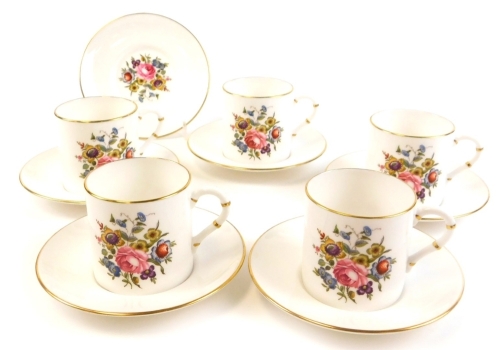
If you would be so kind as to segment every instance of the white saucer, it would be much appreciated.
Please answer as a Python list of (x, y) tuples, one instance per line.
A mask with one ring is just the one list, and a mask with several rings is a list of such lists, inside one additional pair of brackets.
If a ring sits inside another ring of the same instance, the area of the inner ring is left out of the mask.
[[(467, 169), (453, 178), (447, 185), (447, 193), (441, 207), (449, 211), (456, 218), (467, 216), (477, 212), (485, 206), (489, 200), (489, 191), (487, 186), (482, 179), (471, 170)], [(363, 168), (364, 166), (367, 151), (358, 151), (341, 156), (328, 165), (326, 170), (330, 170), (344, 168)], [(430, 215), (421, 219), (424, 221), (442, 220), (439, 216)]]
[[(140, 13), (127, 15), (116, 19), (106, 25), (95, 34), (88, 44), (83, 55), (80, 67), (80, 85), (83, 96), (95, 96), (108, 95), (125, 97), (137, 103), (139, 112), (156, 111), (165, 118), (161, 128), (157, 133), (161, 137), (171, 134), (181, 129), (184, 122), (188, 123), (195, 118), (201, 109), (207, 97), (210, 80), (208, 60), (202, 46), (193, 34), (179, 23), (171, 19), (157, 14)], [(161, 89), (151, 89), (151, 82), (147, 79), (137, 85), (139, 74), (139, 66), (132, 65), (132, 58), (150, 67), (151, 79), (159, 74), (167, 78), (166, 85), (168, 91)], [(144, 117), (139, 125), (138, 133), (141, 138), (146, 138), (156, 130), (157, 118)], [(121, 80), (124, 74), (130, 74), (132, 80), (127, 83)], [(141, 100), (138, 95), (142, 90), (148, 96)], [(132, 84), (139, 89), (131, 93)]]
[[(231, 223), (227, 222), (203, 241), (194, 255), (194, 268), (188, 279), (180, 285), (165, 292), (144, 296), (126, 296), (112, 293), (102, 288), (96, 283), (90, 265), (91, 256), (88, 241), (91, 237), (88, 231), (89, 226), (87, 217), (83, 217), (68, 225), (53, 235), (41, 249), (36, 262), (36, 272), (38, 280), (47, 293), (62, 303), (83, 311), (110, 316), (137, 316), (154, 314), (173, 310), (193, 304), (220, 290), (236, 276), (244, 262), (246, 251), (245, 245), (240, 233)], [(208, 223), (218, 216), (203, 209), (195, 208), (193, 212), (193, 231), (198, 232)]]
[(222, 152), (222, 140), (212, 135), (220, 135), (225, 127), (224, 121), (220, 120), (205, 125), (195, 130), (190, 136), (188, 140), (188, 146), (191, 152), (199, 158), (210, 163), (235, 170), (246, 171), (275, 171), (302, 165), (310, 162), (321, 156), (326, 150), (327, 144), (325, 139), (321, 133), (312, 127), (308, 127), (303, 130), (294, 137), (291, 155), (288, 159), (274, 163), (257, 163), (259, 162), (245, 164), (231, 160), (225, 157)]
[[(454, 257), (444, 248), (420, 260), (407, 276), (403, 293), (396, 303), (389, 307), (380, 311), (364, 312), (345, 311), (328, 306), (318, 301), (307, 293), (302, 283), (300, 267), (301, 262), (304, 219), (299, 217), (284, 222), (270, 229), (261, 236), (254, 245), (249, 256), (249, 270), (254, 283), (263, 295), (280, 308), (298, 318), (316, 325), (339, 331), (370, 334), (399, 332), (413, 329), (427, 325), (445, 316), (458, 304), (464, 289), (464, 278), (460, 267)], [(410, 252), (422, 246), (432, 244), (433, 239), (418, 230), (412, 229), (410, 236)], [(285, 256), (294, 258), (283, 258), (283, 251)]]
[[(59, 202), (82, 205), (86, 203), (84, 196), (66, 191), (63, 187), (61, 177), (61, 166), (59, 160), (58, 149), (56, 147), (39, 154), (26, 163), (21, 170), (19, 175), (19, 179), (22, 185), (26, 190), (35, 195), (43, 198)], [(167, 148), (152, 142), (144, 153), (144, 156), (151, 157), (157, 157), (172, 160), (178, 162), (177, 156)]]

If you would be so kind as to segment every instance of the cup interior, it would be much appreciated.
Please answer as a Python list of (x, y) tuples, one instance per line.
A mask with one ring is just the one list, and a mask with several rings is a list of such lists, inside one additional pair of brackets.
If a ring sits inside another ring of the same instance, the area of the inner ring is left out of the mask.
[(310, 200), (324, 209), (346, 216), (365, 218), (380, 218), (397, 216), (406, 213), (416, 205), (416, 195), (407, 184), (392, 176), (366, 169), (337, 169), (322, 173), (312, 178), (306, 185), (306, 193)]
[(289, 83), (280, 79), (265, 77), (246, 77), (244, 78), (240, 78), (226, 82), (223, 86), (223, 90), (229, 94), (252, 98), (263, 98), (276, 97), (286, 95), (293, 91), (293, 86)]
[(373, 115), (370, 120), (372, 124), (377, 128), (394, 134), (411, 137), (431, 137), (444, 136), (453, 133), (455, 129), (455, 127), (453, 123), (445, 118), (435, 114), (427, 112), (412, 110), (396, 109), (398, 110), (390, 110), (379, 112)]
[(75, 122), (89, 123), (94, 122), (102, 122), (125, 117), (133, 114), (137, 109), (137, 105), (132, 101), (121, 97), (101, 96), (96, 97), (86, 97), (66, 102), (57, 107), (54, 112), (55, 116), (63, 120)]
[(89, 174), (85, 180), (84, 185), (86, 191), (92, 196), (104, 200), (115, 202), (137, 203), (148, 202), (165, 198), (176, 194), (187, 188), (190, 182), (191, 176), (188, 170), (183, 166), (173, 161), (164, 159), (154, 158), (131, 158), (110, 163), (98, 168)]

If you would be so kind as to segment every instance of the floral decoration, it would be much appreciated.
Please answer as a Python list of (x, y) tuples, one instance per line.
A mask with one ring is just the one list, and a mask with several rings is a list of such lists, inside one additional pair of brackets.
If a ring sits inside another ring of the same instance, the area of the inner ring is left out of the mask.
[(109, 227), (96, 220), (101, 232), (101, 236), (96, 236), (97, 242), (101, 247), (101, 255), (99, 262), (108, 270), (108, 274), (112, 279), (119, 278), (124, 283), (124, 287), (130, 286), (131, 289), (135, 286), (141, 288), (141, 281), (148, 280), (155, 284), (157, 280), (157, 267), (164, 276), (165, 274), (164, 264), (166, 266), (168, 262), (172, 262), (172, 248), (176, 245), (175, 241), (164, 239), (169, 233), (163, 233), (159, 228), (159, 220), (155, 227), (148, 228), (146, 223), (147, 217), (155, 213), (146, 215), (142, 212), (138, 212), (136, 218), (132, 220), (130, 217), (122, 213), (119, 215), (124, 219), (115, 219), (111, 213)]
[(119, 80), (125, 83), (125, 88), (129, 89), (131, 96), (136, 93), (138, 96), (138, 100), (142, 103), (145, 99), (150, 100), (159, 99), (159, 91), (169, 91), (166, 83), (172, 79), (166, 75), (166, 67), (168, 67), (168, 63), (162, 63), (160, 58), (151, 59), (150, 55), (140, 55), (140, 59), (136, 59), (131, 56), (130, 62), (126, 60), (126, 68), (123, 68)]
[(131, 143), (127, 138), (126, 132), (123, 137), (120, 137), (118, 128), (113, 127), (110, 133), (100, 130), (98, 135), (96, 136), (92, 132), (90, 139), (92, 143), (77, 142), (81, 149), (81, 154), (75, 155), (75, 157), (78, 161), (83, 163), (82, 167), (83, 171), (80, 175), (80, 178), (86, 178), (91, 171), (105, 164), (121, 159), (130, 158), (134, 157), (135, 148), (130, 147)]
[[(340, 300), (345, 299), (345, 302), (351, 301), (356, 303), (356, 297), (366, 296), (371, 301), (376, 286), (378, 291), (382, 293), (382, 282), (390, 278), (390, 273), (392, 269), (392, 265), (396, 263), (396, 259), (385, 255), (391, 251), (383, 245), (384, 237), (382, 237), (379, 243), (371, 243), (373, 232), (380, 229), (373, 229), (365, 225), (359, 233), (346, 224), (345, 231), (339, 230), (336, 224), (333, 232), (335, 239), (331, 238), (317, 228), (320, 238), (320, 245), (313, 244), (313, 249), (319, 257), (318, 266), (313, 269), (313, 273), (322, 279), (322, 285), (326, 291), (336, 290)], [(369, 245), (369, 248), (362, 248)]]
[(244, 107), (242, 116), (233, 113), (235, 122), (229, 126), (234, 132), (234, 140), (230, 143), (239, 149), (240, 154), (248, 154), (249, 159), (261, 159), (261, 155), (266, 154), (269, 158), (271, 155), (271, 146), (276, 152), (276, 146), (281, 140), (282, 133), (284, 129), (276, 124), (280, 123), (275, 119), (275, 113), (271, 116), (267, 115), (269, 107), (262, 105), (260, 109), (253, 107), (248, 108)]
[(397, 155), (395, 156), (383, 151), (386, 163), (378, 165), (381, 171), (392, 176), (399, 178), (413, 188), (419, 200), (423, 203), (425, 199), (427, 190), (430, 197), (432, 194), (431, 189), (437, 187), (441, 171), (436, 167), (439, 163), (434, 160), (434, 153), (430, 158), (425, 155), (427, 148), (421, 144), (417, 150), (407, 144), (406, 149), (402, 149), (398, 146), (396, 151)]

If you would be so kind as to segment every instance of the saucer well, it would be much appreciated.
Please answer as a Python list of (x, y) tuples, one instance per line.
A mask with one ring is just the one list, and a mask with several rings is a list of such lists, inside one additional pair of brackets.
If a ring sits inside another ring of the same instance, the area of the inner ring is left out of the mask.
[[(91, 269), (90, 238), (88, 218), (85, 216), (71, 223), (53, 235), (41, 249), (36, 262), (36, 273), (38, 280), (47, 293), (64, 304), (86, 312), (112, 316), (139, 316), (165, 312), (191, 305), (220, 290), (236, 276), (244, 262), (246, 251), (244, 241), (239, 232), (231, 223), (226, 222), (202, 242), (195, 253), (193, 271), (187, 280), (180, 285), (165, 292), (144, 296), (128, 296), (112, 293), (99, 286), (95, 280)], [(198, 232), (208, 223), (215, 219), (217, 215), (202, 209), (194, 208), (193, 213), (193, 231)]]
[[(446, 189), (447, 193), (441, 207), (447, 210), (456, 218), (464, 217), (472, 214), (483, 208), (489, 200), (489, 189), (482, 179), (471, 170), (466, 169), (453, 178), (453, 181), (448, 182)], [(358, 151), (344, 155), (334, 160), (328, 165), (326, 170), (330, 170), (344, 168), (363, 168), (365, 162), (367, 151)], [(422, 218), (422, 221), (435, 221), (442, 220), (439, 216), (430, 215)]]
[(158, 119), (146, 116), (146, 111), (155, 111), (165, 118), (161, 128), (157, 133), (160, 137), (174, 133), (182, 128), (183, 122), (189, 123), (196, 117), (204, 104), (208, 93), (210, 78), (208, 61), (202, 46), (193, 34), (178, 22), (157, 14), (139, 13), (124, 16), (111, 21), (96, 33), (85, 48), (80, 67), (80, 85), (83, 96), (95, 96), (108, 95), (125, 97), (137, 103), (139, 113), (145, 116), (139, 124), (138, 135), (145, 139), (155, 131)]
[(310, 162), (318, 158), (326, 151), (327, 144), (325, 139), (321, 133), (312, 127), (306, 128), (297, 134), (294, 138), (290, 157), (282, 161), (274, 163), (257, 163), (247, 164), (236, 162), (225, 157), (222, 152), (222, 140), (212, 135), (220, 135), (226, 126), (224, 121), (220, 120), (205, 125), (195, 130), (189, 137), (188, 142), (188, 146), (191, 152), (199, 158), (210, 163), (235, 170), (263, 172), (264, 171), (275, 171), (302, 165)]
[[(298, 217), (281, 223), (265, 232), (256, 242), (250, 252), (248, 266), (253, 282), (264, 296), (281, 309), (300, 319), (322, 327), (344, 332), (372, 334), (401, 332), (425, 326), (447, 315), (460, 301), (464, 288), (464, 279), (460, 266), (452, 255), (444, 248), (423, 258), (407, 275), (403, 293), (396, 303), (383, 310), (368, 312), (345, 311), (325, 305), (309, 295), (302, 284), (301, 271), (301, 264), (304, 218)], [(434, 239), (413, 228), (409, 234), (410, 251), (432, 243)], [(287, 252), (283, 255), (293, 258), (284, 258), (280, 252)], [(422, 288), (422, 286), (434, 286), (431, 288)]]
[[(56, 147), (39, 154), (26, 163), (21, 170), (19, 176), (20, 182), (25, 189), (36, 196), (55, 201), (71, 204), (77, 204), (81, 205), (85, 204), (85, 198), (80, 194), (71, 193), (65, 190), (62, 184), (61, 173), (61, 166), (59, 160), (58, 149)], [(145, 156), (162, 158), (172, 160), (178, 162), (177, 156), (167, 148), (155, 143), (151, 143), (148, 147), (144, 154)]]

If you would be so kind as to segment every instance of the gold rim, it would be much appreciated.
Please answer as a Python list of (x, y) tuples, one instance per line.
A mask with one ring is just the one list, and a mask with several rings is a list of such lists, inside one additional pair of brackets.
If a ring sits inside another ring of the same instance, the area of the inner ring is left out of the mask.
[[(91, 309), (74, 304), (63, 299), (48, 289), (44, 284), (38, 271), (38, 267), (40, 256), (43, 250), (53, 237), (77, 221), (86, 217), (80, 218), (65, 226), (53, 235), (44, 245), (41, 249), (37, 257), (35, 265), (35, 270), (38, 281), (44, 290), (53, 298), (64, 304), (79, 310), (95, 314), (120, 317), (141, 316), (157, 314), (182, 308), (196, 303), (214, 294), (231, 282), (238, 273), (243, 265), (246, 255), (246, 246), (243, 237), (236, 227), (228, 221), (224, 221), (232, 226), (240, 238), (242, 246), (242, 255), (239, 264), (231, 276), (213, 290), (191, 301), (178, 305), (172, 307), (149, 311), (133, 312), (109, 312)], [(205, 209), (197, 208), (198, 209), (217, 215)], [(138, 296), (141, 297), (149, 297), (147, 296)]]
[[(483, 185), (486, 189), (488, 194), (485, 202), (479, 207), (478, 208), (466, 213), (455, 215), (451, 215), (456, 219), (465, 217), (473, 214), (477, 212), (487, 205), (486, 204), (489, 202), (490, 196), (490, 192), (488, 187), (484, 181), (478, 176), (478, 178), (483, 184)], [(337, 161), (342, 158), (348, 155), (353, 155), (357, 153), (363, 151), (355, 151), (357, 152), (352, 152), (342, 156), (336, 158), (331, 162), (326, 167), (325, 171), (336, 170), (334, 169), (329, 169), (330, 166)], [(422, 217), (421, 222), (432, 221), (443, 221), (443, 218)]]
[[(298, 219), (303, 216), (301, 216), (286, 220), (272, 227), (266, 231), (259, 237), (250, 250), (248, 261), (248, 267), (251, 278), (253, 282), (261, 294), (273, 304), (282, 310), (302, 320), (325, 328), (343, 332), (365, 334), (381, 334), (396, 333), (410, 330), (422, 327), (432, 323), (442, 318), (451, 312), (459, 302), (461, 300), (465, 286), (465, 281), (463, 273), (457, 261), (457, 265), (460, 271), (463, 283), (461, 292), (455, 303), (447, 310), (441, 314), (427, 321), (414, 325), (406, 327), (383, 330), (366, 330), (342, 327), (317, 321), (313, 319), (303, 316), (287, 308), (274, 299), (268, 294), (264, 290), (259, 284), (254, 276), (251, 263), (252, 259), (253, 251), (259, 241), (270, 231), (276, 227), (286, 222)], [(417, 231), (430, 237), (430, 236), (421, 231), (417, 230)], [(457, 260), (452, 256), (455, 261)]]
[[(225, 92), (231, 95), (247, 98), (269, 98), (280, 97), (285, 96), (290, 94), (294, 89), (293, 85), (283, 80), (275, 78), (257, 77), (241, 77), (243, 78), (238, 78), (225, 82), (222, 87), (224, 92)], [(285, 93), (272, 95), (268, 96), (256, 96), (244, 95), (231, 92), (226, 89), (226, 84), (239, 80), (243, 80), (244, 79), (267, 79), (279, 81), (285, 83), (289, 85), (290, 89), (289, 91)]]
[(452, 129), (450, 132), (442, 134), (436, 135), (426, 136), (410, 135), (402, 134), (395, 132), (390, 131), (383, 128), (375, 124), (373, 120), (374, 116), (378, 114), (383, 112), (383, 111), (373, 114), (370, 118), (370, 123), (377, 129), (384, 132), (398, 136), (413, 138), (419, 138), (423, 139), (428, 138), (432, 138), (443, 137), (451, 134), (455, 131), (455, 127), (453, 123), (447, 119), (439, 115), (433, 113), (422, 111), (412, 110), (408, 110), (406, 111), (411, 111), (424, 113), (433, 115), (441, 119), (445, 120), (451, 124)]
[(181, 164), (171, 160), (161, 158), (149, 157), (139, 157), (137, 158), (127, 159), (123, 159), (113, 162), (114, 163), (125, 161), (130, 161), (134, 159), (138, 159), (147, 160), (155, 159), (168, 162), (171, 162), (180, 166), (186, 170), (188, 174), (188, 179), (184, 186), (178, 190), (167, 195), (155, 198), (140, 200), (131, 201), (119, 200), (112, 199), (103, 197), (96, 194), (89, 190), (87, 186), (87, 179), (93, 174), (97, 171), (99, 171), (99, 168), (93, 171), (85, 178), (84, 183), (84, 187), (87, 193), (93, 197), (97, 199), (102, 200), (107, 202), (128, 204), (132, 204), (152, 202), (165, 199), (166, 198), (171, 197), (178, 194), (183, 191), (189, 186), (191, 179), (191, 174), (188, 169)]
[[(122, 119), (132, 115), (136, 112), (138, 108), (136, 103), (132, 101), (125, 98), (112, 96), (99, 96), (85, 97), (79, 98), (68, 101), (63, 103), (57, 107), (54, 111), (54, 115), (58, 118), (65, 121), (69, 122), (87, 124), (107, 122), (119, 119)], [(98, 99), (103, 99), (101, 98), (110, 99), (108, 98), (114, 99), (118, 99), (132, 103), (134, 105), (134, 109), (130, 113), (123, 115), (107, 119), (91, 121), (84, 121), (71, 119), (63, 117), (57, 114), (57, 110), (64, 105), (77, 101), (81, 100)]]
[[(89, 46), (94, 39), (99, 33), (103, 29), (112, 23), (123, 19), (127, 17), (139, 15), (155, 16), (160, 17), (173, 22), (177, 24), (189, 33), (194, 39), (198, 44), (203, 54), (207, 68), (208, 79), (206, 88), (206, 92), (203, 100), (199, 108), (193, 116), (186, 122), (186, 126), (193, 121), (197, 117), (204, 105), (208, 96), (210, 85), (210, 68), (207, 56), (203, 47), (197, 38), (188, 29), (178, 22), (172, 19), (165, 16), (160, 15), (151, 13), (133, 13), (115, 19), (109, 22), (96, 32), (87, 44), (83, 55), (80, 63), (79, 80), (80, 89), (83, 97), (85, 97), (84, 91), (83, 91), (81, 75), (82, 73), (82, 64), (86, 53)], [(182, 129), (182, 126), (174, 130), (158, 136), (158, 138), (166, 137), (175, 133)], [(148, 137), (139, 137), (139, 139), (144, 140), (148, 139)]]
[(321, 208), (330, 212), (340, 215), (348, 217), (367, 219), (380, 219), (391, 218), (403, 215), (407, 213), (412, 210), (415, 206), (417, 202), (417, 197), (413, 192), (414, 198), (414, 202), (409, 208), (397, 213), (388, 215), (380, 216), (363, 216), (355, 215), (339, 211), (325, 206), (316, 201), (311, 195), (308, 190), (309, 183), (317, 177), (327, 172), (339, 171), (344, 170), (358, 170), (363, 171), (372, 172), (376, 174), (381, 174), (373, 170), (354, 168), (345, 168), (341, 169), (335, 169), (326, 171), (315, 176), (308, 181), (305, 186), (305, 191), (308, 198), (315, 204)]
[(234, 166), (226, 164), (216, 162), (204, 157), (197, 153), (193, 150), (190, 143), (193, 135), (192, 133), (189, 138), (187, 143), (188, 147), (192, 154), (202, 160), (212, 164), (220, 166), (224, 168), (241, 171), (264, 172), (277, 171), (297, 167), (309, 163), (317, 159), (324, 154), (327, 148), (327, 144), (326, 140), (323, 135), (320, 135), (324, 142), (324, 146), (320, 153), (314, 157), (308, 160), (301, 163), (294, 164), (283, 166), (264, 168), (256, 168), (240, 166)]

